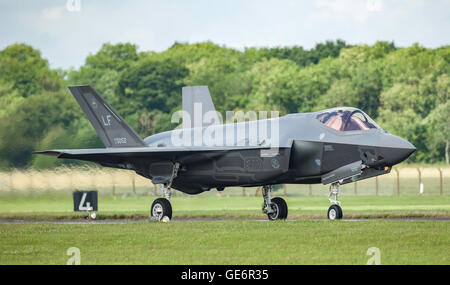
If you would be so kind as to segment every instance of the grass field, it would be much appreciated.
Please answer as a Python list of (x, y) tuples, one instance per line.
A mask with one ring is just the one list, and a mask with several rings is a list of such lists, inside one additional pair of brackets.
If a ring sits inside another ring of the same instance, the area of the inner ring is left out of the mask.
[[(378, 196), (342, 197), (341, 200), (345, 218), (385, 217), (450, 217), (450, 196), (443, 196)], [(174, 213), (174, 219), (178, 219), (194, 217), (219, 218), (265, 218), (261, 211), (262, 197), (237, 197), (233, 196), (227, 197), (223, 196), (219, 197), (210, 196), (196, 197), (178, 196), (172, 198)], [(35, 196), (10, 195), (0, 197), (0, 218), (52, 219), (57, 218), (80, 218), (82, 214), (73, 212), (73, 206), (72, 197), (67, 195), (41, 195)], [(110, 218), (147, 218), (149, 214), (149, 208), (155, 197), (151, 196), (134, 196), (130, 195), (121, 197), (99, 196), (99, 211), (97, 216), (101, 219)], [(289, 207), (289, 218), (325, 218), (327, 210), (330, 204), (325, 197), (285, 197)]]
[[(73, 213), (72, 197), (65, 194), (26, 195), (22, 194), (0, 195), (0, 219), (48, 219), (54, 222), (0, 223), (0, 264), (65, 264), (70, 257), (65, 254), (70, 247), (79, 247), (81, 254), (81, 264), (365, 264), (370, 257), (366, 253), (370, 247), (380, 248), (382, 264), (450, 264), (450, 220), (385, 220), (381, 219), (350, 221), (329, 221), (325, 219), (329, 203), (325, 197), (309, 197), (289, 196), (285, 198), (289, 206), (289, 221), (268, 222), (261, 212), (262, 197), (212, 196), (177, 196), (172, 198), (174, 212), (173, 223), (147, 222), (149, 208), (155, 196), (126, 195), (113, 197), (100, 195), (98, 219), (122, 218), (137, 219), (139, 221), (120, 224), (93, 223), (82, 220), (76, 220), (72, 223), (59, 223), (58, 219), (80, 219), (83, 213)], [(388, 217), (450, 217), (450, 195), (438, 196), (341, 196), (345, 218)], [(185, 218), (225, 218), (230, 220), (189, 220)], [(261, 217), (262, 221), (248, 219)], [(315, 221), (308, 218), (324, 218)]]
[[(69, 247), (78, 247), (81, 253), (81, 264), (365, 264), (370, 257), (366, 253), (369, 248), (376, 247), (380, 249), (382, 264), (450, 264), (450, 220), (385, 220), (381, 219), (350, 221), (329, 221), (325, 219), (329, 204), (324, 191), (321, 196), (285, 196), (289, 208), (289, 221), (268, 222), (261, 212), (262, 197), (229, 195), (208, 193), (208, 195), (192, 196), (178, 195), (171, 198), (174, 210), (173, 223), (147, 222), (150, 206), (156, 196), (128, 193), (115, 196), (100, 194), (98, 219), (137, 219), (137, 221), (120, 224), (92, 223), (81, 219), (82, 213), (73, 211), (72, 197), (66, 192), (16, 192), (0, 193), (0, 219), (52, 220), (53, 222), (0, 223), (0, 264), (65, 264), (70, 257), (66, 253)], [(436, 217), (450, 217), (450, 195), (411, 195), (349, 196), (344, 193), (340, 196), (345, 218)], [(76, 219), (71, 223), (58, 223), (59, 219)], [(192, 221), (188, 218), (207, 218)]]
[(359, 264), (364, 265), (371, 256), (366, 255), (368, 248), (378, 247), (381, 255), (381, 264), (450, 264), (450, 255), (449, 221), (403, 221), (381, 220), (359, 221), (297, 220), (295, 221), (263, 222), (255, 221), (205, 221), (161, 223), (142, 222), (122, 224), (65, 224), (43, 223), (0, 224), (0, 264), (65, 264), (69, 258), (66, 253), (69, 247), (78, 247), (81, 254), (81, 264)]

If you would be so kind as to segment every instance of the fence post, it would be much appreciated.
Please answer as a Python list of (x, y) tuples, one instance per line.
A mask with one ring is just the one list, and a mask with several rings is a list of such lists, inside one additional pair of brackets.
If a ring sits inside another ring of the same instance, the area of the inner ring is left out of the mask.
[(357, 182), (355, 180), (354, 185), (354, 195), (357, 196), (358, 194), (357, 186)]
[(419, 167), (415, 168), (417, 169), (419, 176), (419, 186), (418, 184), (419, 188), (419, 192), (420, 194), (420, 190), (422, 182), (421, 171)]
[(439, 168), (438, 169), (440, 176), (440, 194), (442, 197), (443, 193), (443, 179), (442, 170), (443, 169)]
[(375, 177), (376, 179), (375, 178), (376, 182), (376, 196), (378, 196), (379, 190), (379, 185), (378, 176)]
[(308, 184), (309, 190), (309, 196), (312, 196), (312, 185), (310, 184)]
[(135, 179), (134, 173), (130, 176), (132, 176), (132, 190), (134, 195), (136, 195)]
[(112, 196), (115, 197), (115, 179), (114, 177), (115, 171), (112, 171), (111, 174), (112, 190)]
[(263, 187), (257, 187), (255, 193), (255, 198), (257, 196), (261, 189), (262, 192), (261, 188)]
[(246, 196), (246, 192), (244, 187), (242, 187), (242, 196), (245, 197)]
[(396, 168), (394, 169), (397, 175), (397, 196), (401, 195), (400, 194), (400, 183), (399, 174), (399, 170), (400, 169)]

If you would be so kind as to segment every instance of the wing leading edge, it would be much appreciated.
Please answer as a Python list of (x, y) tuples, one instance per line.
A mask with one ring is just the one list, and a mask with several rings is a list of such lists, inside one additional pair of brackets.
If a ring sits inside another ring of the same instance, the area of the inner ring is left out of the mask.
[(162, 148), (140, 147), (116, 148), (83, 149), (58, 149), (35, 152), (33, 153), (54, 156), (59, 158), (76, 159), (102, 163), (122, 163), (126, 160), (140, 159), (144, 159), (147, 161), (173, 160), (180, 157), (189, 156), (200, 153), (215, 153), (219, 154), (224, 152), (236, 150), (258, 150), (269, 149), (265, 147), (255, 146), (241, 146), (239, 147), (185, 147), (181, 148), (177, 147), (166, 147)]

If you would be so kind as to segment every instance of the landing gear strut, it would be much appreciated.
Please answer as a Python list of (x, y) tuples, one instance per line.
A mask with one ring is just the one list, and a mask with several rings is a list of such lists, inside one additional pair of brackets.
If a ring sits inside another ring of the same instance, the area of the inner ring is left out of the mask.
[(174, 164), (172, 174), (168, 182), (163, 185), (163, 192), (164, 198), (159, 198), (155, 200), (152, 204), (150, 212), (151, 220), (164, 221), (169, 221), (172, 217), (172, 207), (170, 201), (172, 193), (171, 187), (173, 180), (177, 175), (180, 164), (178, 162)]
[(272, 187), (271, 185), (267, 185), (262, 187), (262, 192), (264, 200), (263, 207), (262, 206), (263, 213), (267, 214), (269, 220), (286, 219), (288, 214), (288, 208), (286, 203), (285, 200), (279, 197), (274, 197), (276, 198), (271, 199), (270, 194)]
[[(342, 219), (343, 215), (343, 212), (341, 207), (341, 203), (339, 202), (337, 197), (339, 193), (339, 182), (335, 182), (331, 184), (330, 188), (330, 192), (328, 196), (328, 200), (333, 204), (329, 208), (327, 214), (328, 219), (333, 220), (338, 219)], [(330, 197), (334, 195), (334, 199)]]

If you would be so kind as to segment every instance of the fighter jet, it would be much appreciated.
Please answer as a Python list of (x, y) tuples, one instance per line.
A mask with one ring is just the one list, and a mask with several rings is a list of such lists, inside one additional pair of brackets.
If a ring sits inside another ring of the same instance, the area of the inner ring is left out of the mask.
[[(164, 198), (155, 199), (150, 209), (150, 217), (155, 220), (172, 218), (171, 194), (172, 188), (187, 194), (197, 194), (214, 189), (222, 191), (227, 187), (262, 187), (263, 209), (269, 220), (287, 219), (288, 207), (284, 199), (277, 197), (271, 198), (272, 186), (278, 184), (318, 184), (331, 185), (328, 198), (331, 203), (327, 213), (329, 219), (341, 219), (343, 215), (341, 204), (338, 199), (339, 185), (353, 182), (389, 173), (393, 165), (397, 164), (408, 158), (416, 149), (411, 143), (382, 129), (363, 111), (350, 107), (339, 107), (316, 112), (291, 114), (280, 117), (265, 118), (224, 124), (215, 109), (207, 86), (182, 87), (182, 125), (175, 130), (159, 133), (142, 139), (106, 101), (89, 85), (68, 87), (106, 147), (98, 149), (60, 149), (37, 152), (39, 154), (52, 155), (59, 158), (83, 160), (97, 163), (103, 166), (131, 170), (142, 176), (152, 180), (153, 184), (162, 185)], [(202, 119), (200, 124), (194, 122), (196, 117)]]

